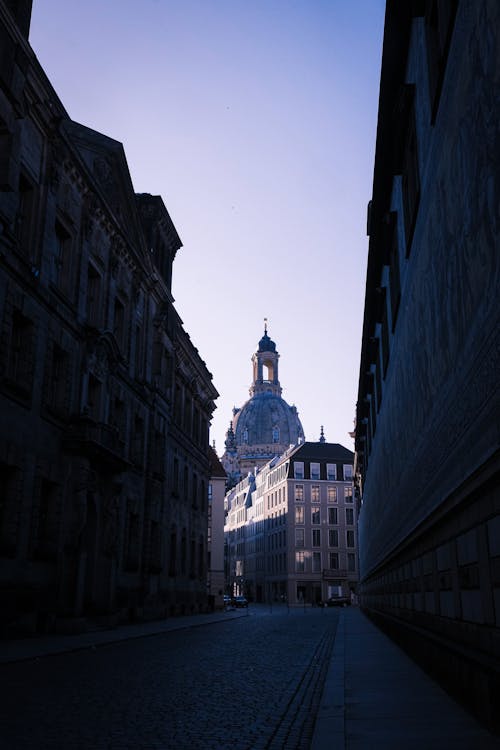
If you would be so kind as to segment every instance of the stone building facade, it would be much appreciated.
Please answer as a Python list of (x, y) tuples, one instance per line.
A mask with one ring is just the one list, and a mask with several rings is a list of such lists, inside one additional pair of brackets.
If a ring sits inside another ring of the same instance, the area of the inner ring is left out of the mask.
[(216, 394), (210, 373), (190, 339), (174, 307), (171, 289), (172, 262), (182, 244), (160, 196), (135, 194), (121, 143), (70, 120), (27, 41), (31, 2), (0, 3), (0, 492), (0, 628), (4, 633), (82, 627), (82, 618), (103, 617), (112, 620), (196, 611), (206, 608), (207, 495), (210, 472), (208, 432)]
[(266, 322), (264, 333), (252, 358), (253, 372), (252, 384), (249, 390), (250, 398), (242, 407), (233, 409), (233, 416), (226, 434), (225, 451), (221, 460), (228, 477), (228, 485), (233, 486), (257, 467), (262, 467), (275, 456), (280, 455), (292, 445), (304, 440), (304, 433), (295, 405), (290, 406), (282, 397), (282, 389), (278, 375), (279, 354), (274, 341), (268, 335)]
[(445, 0), (410, 3), (387, 1), (372, 201), (368, 213), (369, 249), (356, 430), (357, 481), (362, 500), (359, 524), (362, 605), (485, 720), (497, 724), (500, 699), (500, 386), (500, 4), (494, 0)]
[(287, 602), (291, 606), (314, 605), (336, 595), (348, 596), (355, 591), (358, 577), (357, 534), (357, 509), (353, 495), (353, 453), (339, 444), (305, 442), (291, 448), (245, 478), (226, 494), (226, 569), (227, 589), (230, 594), (240, 593), (258, 602)]

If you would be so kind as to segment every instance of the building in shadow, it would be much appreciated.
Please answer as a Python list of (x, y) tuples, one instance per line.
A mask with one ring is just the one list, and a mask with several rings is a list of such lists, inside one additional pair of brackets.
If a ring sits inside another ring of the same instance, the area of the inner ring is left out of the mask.
[(216, 394), (211, 375), (176, 313), (171, 292), (172, 264), (181, 242), (161, 197), (134, 193), (122, 144), (70, 119), (27, 42), (31, 2), (1, 2), (0, 9), (0, 566), (1, 629), (4, 634), (84, 627), (83, 618), (127, 619), (198, 611), (206, 608), (208, 483), (210, 475), (208, 432)]
[(500, 489), (499, 474), (500, 406), (500, 6), (496, 0), (431, 0), (407, 3), (387, 1), (372, 200), (368, 212), (369, 247), (356, 428), (356, 479), (362, 503), (359, 522), (361, 602), (368, 612), (487, 721), (498, 721), (493, 709), (500, 704)]

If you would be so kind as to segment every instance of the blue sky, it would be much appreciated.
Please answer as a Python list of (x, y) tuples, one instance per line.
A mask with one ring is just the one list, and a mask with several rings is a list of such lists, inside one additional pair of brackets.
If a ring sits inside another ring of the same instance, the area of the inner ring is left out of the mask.
[(220, 454), (233, 405), (241, 406), (247, 398), (252, 376), (251, 357), (263, 332), (264, 316), (280, 354), (280, 379), (285, 400), (296, 405), (308, 440), (317, 440), (323, 423), (327, 440), (350, 447), (357, 391), (367, 252), (366, 207), (371, 195), (384, 15), (384, 0), (127, 0), (87, 0), (83, 3), (58, 0), (34, 0), (29, 41), (71, 118), (123, 142), (135, 191), (161, 194), (183, 242), (174, 264), (173, 289), (176, 307), (194, 343), (211, 372), (220, 395), (210, 432)]

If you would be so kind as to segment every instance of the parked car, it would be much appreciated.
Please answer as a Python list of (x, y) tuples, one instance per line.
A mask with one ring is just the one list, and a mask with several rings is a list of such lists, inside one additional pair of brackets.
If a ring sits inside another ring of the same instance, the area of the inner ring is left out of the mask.
[(225, 594), (223, 597), (223, 601), (224, 607), (225, 608), (232, 606), (232, 597), (230, 596)]
[(350, 596), (346, 596), (334, 595), (327, 600), (326, 603), (327, 607), (341, 606), (345, 607), (351, 604)]
[(243, 596), (237, 596), (233, 597), (232, 602), (233, 606), (237, 608), (241, 608), (248, 607), (248, 600)]

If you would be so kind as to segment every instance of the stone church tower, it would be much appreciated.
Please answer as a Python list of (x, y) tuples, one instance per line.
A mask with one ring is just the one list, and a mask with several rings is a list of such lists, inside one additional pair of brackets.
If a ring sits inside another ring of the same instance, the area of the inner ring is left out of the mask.
[(278, 375), (278, 367), (279, 355), (274, 341), (268, 336), (266, 322), (264, 333), (252, 358), (253, 370), (253, 381), (249, 389), (250, 399), (240, 408), (233, 408), (233, 417), (226, 435), (225, 448), (221, 461), (228, 476), (228, 486), (233, 486), (256, 467), (261, 467), (276, 455), (280, 455), (291, 446), (304, 441), (304, 433), (295, 405), (291, 406), (281, 397), (282, 391)]

